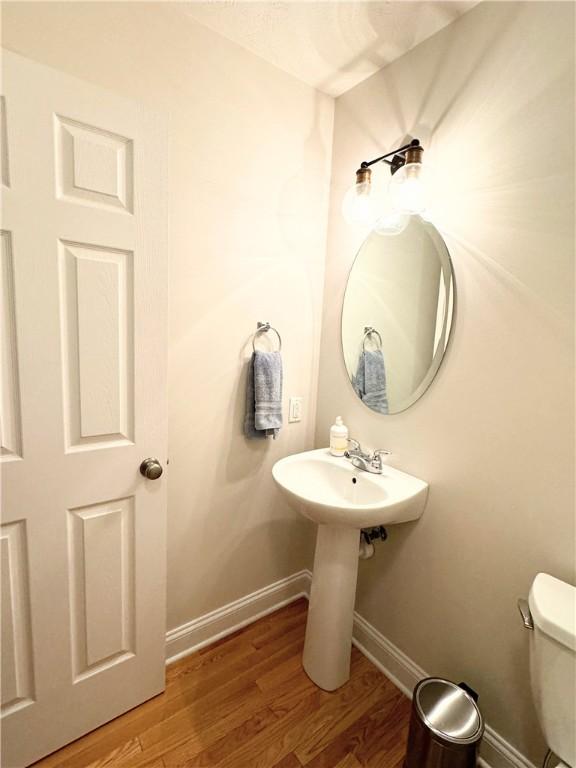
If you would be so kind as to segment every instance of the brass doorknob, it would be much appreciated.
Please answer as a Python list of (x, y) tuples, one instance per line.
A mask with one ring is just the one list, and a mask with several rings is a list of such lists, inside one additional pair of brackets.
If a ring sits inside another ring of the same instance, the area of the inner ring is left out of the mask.
[(163, 471), (162, 465), (160, 463), (156, 458), (146, 458), (141, 464), (139, 469), (141, 474), (148, 479), (152, 480), (156, 480), (162, 475)]

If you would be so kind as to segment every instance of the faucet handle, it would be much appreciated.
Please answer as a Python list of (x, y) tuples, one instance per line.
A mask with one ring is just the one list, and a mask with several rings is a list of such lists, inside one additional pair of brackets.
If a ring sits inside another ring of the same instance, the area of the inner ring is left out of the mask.
[(361, 455), (363, 453), (360, 442), (358, 440), (349, 437), (347, 440), (347, 447), (344, 453), (345, 458), (350, 459), (352, 458), (352, 453)]
[(391, 451), (384, 449), (376, 449), (373, 453), (371, 460), (371, 464), (377, 468), (381, 469), (383, 464), (382, 459), (383, 456), (387, 456), (391, 454)]

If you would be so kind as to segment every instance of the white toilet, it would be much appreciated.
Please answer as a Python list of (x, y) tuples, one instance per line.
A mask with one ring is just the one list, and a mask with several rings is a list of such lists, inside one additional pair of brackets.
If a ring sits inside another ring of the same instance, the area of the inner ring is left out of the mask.
[(562, 761), (559, 765), (565, 768), (576, 768), (576, 588), (545, 573), (540, 573), (535, 578), (530, 591), (528, 605), (523, 601), (518, 602), (526, 626), (533, 630), (530, 639), (530, 666), (533, 697), (543, 734), (551, 751)]

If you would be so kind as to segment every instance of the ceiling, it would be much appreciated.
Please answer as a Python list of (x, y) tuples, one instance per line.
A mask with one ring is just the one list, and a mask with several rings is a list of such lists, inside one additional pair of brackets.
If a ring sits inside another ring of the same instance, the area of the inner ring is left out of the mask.
[(186, 3), (184, 11), (198, 22), (312, 86), (333, 96), (338, 96), (443, 28), (477, 4), (478, 0), (425, 0), (363, 1), (284, 2), (237, 0), (212, 0)]

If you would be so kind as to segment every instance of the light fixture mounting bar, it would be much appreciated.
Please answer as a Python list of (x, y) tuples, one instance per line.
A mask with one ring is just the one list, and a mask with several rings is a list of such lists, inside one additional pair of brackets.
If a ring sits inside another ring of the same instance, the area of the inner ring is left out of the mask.
[(417, 139), (413, 139), (410, 143), (383, 155), (370, 161), (362, 161), (360, 168), (367, 168), (379, 162), (383, 161), (390, 165), (393, 165), (393, 163), (386, 159), (392, 156), (398, 155), (403, 153), (414, 147), (420, 146), (420, 141)]

